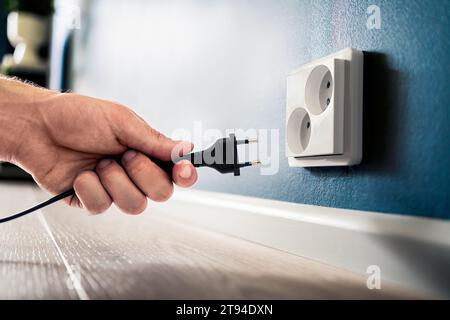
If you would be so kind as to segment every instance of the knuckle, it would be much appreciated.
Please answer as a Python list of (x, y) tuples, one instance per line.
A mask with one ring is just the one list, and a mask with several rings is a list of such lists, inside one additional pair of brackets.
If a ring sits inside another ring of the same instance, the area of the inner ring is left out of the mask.
[(73, 187), (76, 189), (84, 188), (82, 187), (87, 183), (89, 179), (92, 175), (94, 173), (88, 172), (87, 171), (79, 174), (75, 179), (73, 183)]
[(159, 140), (164, 140), (165, 138), (165, 137), (161, 132), (157, 131), (156, 132), (156, 139)]
[(99, 176), (102, 180), (109, 181), (113, 179), (118, 175), (116, 174), (120, 174), (120, 168), (116, 162), (114, 161), (106, 167), (101, 169), (102, 170), (97, 170)]
[(79, 190), (82, 189), (84, 184), (83, 179), (81, 176), (77, 176), (79, 177), (76, 177), (73, 183), (73, 186), (75, 190)]
[(144, 173), (148, 167), (146, 163), (146, 159), (144, 159), (142, 155), (138, 155), (133, 159), (132, 159), (131, 163), (127, 165), (127, 171), (133, 176), (138, 176)]
[(152, 128), (150, 128), (151, 131), (156, 141), (160, 142), (161, 143), (167, 140), (168, 139), (164, 134), (159, 131)]

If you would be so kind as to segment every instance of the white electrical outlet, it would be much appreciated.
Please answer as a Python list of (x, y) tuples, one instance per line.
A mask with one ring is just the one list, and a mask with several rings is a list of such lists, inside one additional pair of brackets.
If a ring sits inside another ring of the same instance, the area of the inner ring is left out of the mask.
[(308, 64), (292, 72), (288, 77), (287, 85), (286, 153), (291, 167), (347, 166), (359, 164), (362, 159), (362, 114), (363, 92), (363, 53), (355, 49), (347, 49)]

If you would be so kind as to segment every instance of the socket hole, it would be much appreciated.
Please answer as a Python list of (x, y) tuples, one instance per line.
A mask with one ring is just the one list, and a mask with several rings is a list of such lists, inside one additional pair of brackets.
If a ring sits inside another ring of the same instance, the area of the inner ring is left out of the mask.
[(301, 154), (308, 147), (310, 139), (311, 133), (311, 122), (310, 117), (306, 109), (302, 108), (296, 108), (292, 113), (289, 118), (287, 126), (287, 143), (289, 148), (292, 153), (297, 154)]
[(325, 111), (331, 103), (333, 94), (333, 80), (331, 72), (327, 66), (323, 65), (319, 65), (313, 69), (308, 78), (305, 89), (305, 102), (310, 112), (315, 115), (318, 115)]

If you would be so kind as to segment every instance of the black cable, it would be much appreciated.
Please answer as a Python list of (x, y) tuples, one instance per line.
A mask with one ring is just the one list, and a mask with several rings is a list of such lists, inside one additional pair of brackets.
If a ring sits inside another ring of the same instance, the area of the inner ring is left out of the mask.
[(66, 191), (50, 199), (35, 206), (31, 208), (16, 214), (11, 215), (7, 217), (3, 218), (0, 219), (0, 224), (3, 223), (16, 219), (36, 211), (50, 205), (58, 201), (73, 195), (75, 194), (74, 188), (70, 190)]
[[(179, 158), (175, 161), (163, 161), (156, 159), (150, 159), (166, 172), (170, 177), (171, 175), (174, 164), (182, 160), (188, 160), (196, 167), (208, 167), (214, 169), (222, 174), (234, 173), (235, 176), (239, 176), (241, 168), (247, 167), (260, 164), (260, 162), (258, 161), (239, 163), (237, 146), (241, 144), (248, 144), (257, 141), (249, 139), (238, 141), (232, 133), (229, 138), (218, 139), (211, 147), (203, 151), (192, 153)], [(22, 212), (14, 214), (4, 218), (0, 218), (0, 224), (16, 219), (41, 209), (67, 197), (75, 195), (74, 189), (72, 188), (50, 199)], [(120, 163), (121, 156), (113, 157), (113, 159)]]

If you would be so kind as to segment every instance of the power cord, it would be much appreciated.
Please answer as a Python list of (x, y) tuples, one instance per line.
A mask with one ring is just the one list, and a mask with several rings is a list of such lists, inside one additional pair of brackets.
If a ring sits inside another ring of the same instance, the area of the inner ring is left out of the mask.
[[(235, 177), (240, 175), (240, 169), (246, 167), (254, 166), (260, 164), (260, 161), (253, 161), (240, 163), (238, 159), (238, 153), (237, 146), (239, 145), (252, 143), (258, 141), (247, 139), (238, 141), (233, 133), (227, 138), (223, 138), (216, 141), (212, 146), (207, 149), (180, 157), (174, 161), (163, 161), (156, 159), (151, 159), (170, 176), (174, 165), (175, 164), (183, 160), (188, 160), (196, 167), (208, 167), (214, 169), (222, 174), (228, 174), (233, 173)], [(3, 223), (20, 218), (68, 197), (76, 194), (73, 188), (50, 199), (24, 211), (0, 219), (0, 224)], [(120, 163), (120, 156), (118, 156), (113, 158)]]

